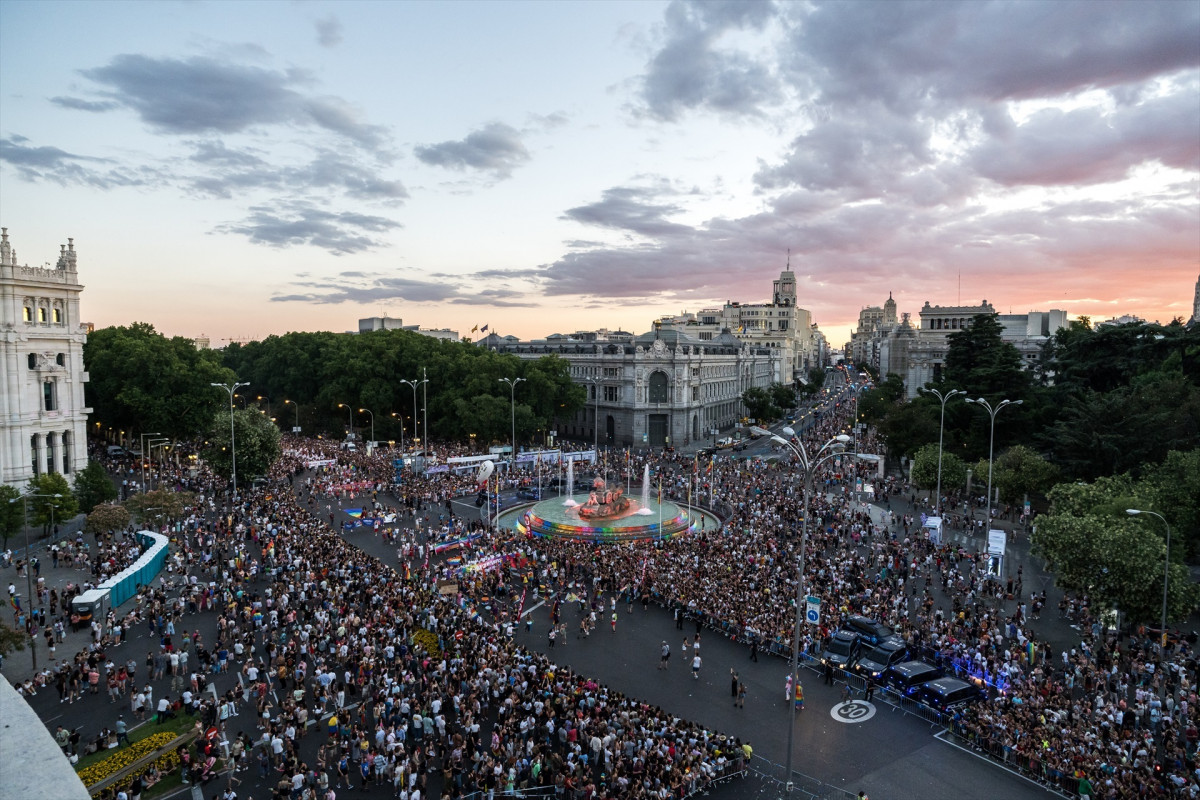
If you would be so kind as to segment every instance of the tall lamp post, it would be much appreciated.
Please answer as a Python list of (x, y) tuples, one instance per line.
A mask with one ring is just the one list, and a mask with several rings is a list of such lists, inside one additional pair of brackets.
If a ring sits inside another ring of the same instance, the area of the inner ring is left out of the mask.
[(506, 383), (510, 386), (512, 438), (511, 449), (510, 476), (515, 469), (517, 452), (515, 445), (515, 389), (518, 384), (526, 380), (519, 377), (514, 379), (506, 378), (498, 378), (499, 382)]
[[(411, 386), (413, 393), (413, 413), (414, 425), (413, 436), (414, 442), (418, 440), (417, 433), (417, 420), (418, 416), (417, 397), (417, 386), (427, 383), (427, 380), (410, 380), (402, 379), (398, 382)], [(425, 439), (427, 439), (428, 435), (426, 430)], [(427, 444), (423, 449), (427, 449)]]
[(249, 383), (237, 383), (226, 384), (218, 383), (212, 383), (211, 386), (222, 388), (228, 392), (230, 400), (231, 458), (231, 476), (232, 482), (233, 498), (236, 499), (237, 491), (236, 452), (234, 421), (234, 396), (237, 389), (249, 385)]
[(337, 407), (346, 409), (348, 413), (348, 421), (349, 425), (347, 438), (349, 439), (353, 437), (354, 428), (353, 417), (353, 408), (345, 403), (339, 403)]
[[(795, 455), (803, 470), (804, 476), (803, 515), (799, 557), (799, 567), (795, 600), (795, 615), (792, 648), (792, 689), (798, 685), (800, 630), (803, 623), (803, 610), (805, 603), (804, 581), (805, 557), (811, 491), (814, 473), (817, 467), (831, 459), (846, 455), (845, 446), (853, 439), (844, 433), (830, 438), (811, 458), (802, 441), (798, 446), (765, 428), (755, 426), (750, 429), (754, 434), (770, 437), (771, 441), (786, 447)], [(788, 794), (792, 789), (793, 741), (795, 720), (796, 716), (794, 698), (787, 698), (791, 707), (788, 731), (785, 780)], [(877, 460), (878, 456), (851, 454), (858, 459)], [(787, 436), (794, 436), (794, 429), (785, 426), (782, 430)]]
[(404, 437), (405, 433), (403, 416), (396, 412), (391, 412), (389, 416), (396, 419), (399, 421), (401, 434), (400, 441), (400, 448), (402, 452), (405, 449), (404, 444)]
[(946, 403), (956, 395), (966, 395), (966, 391), (955, 389), (943, 394), (939, 389), (929, 389), (930, 393), (939, 398), (941, 406), (941, 410), (939, 426), (939, 441), (937, 475), (937, 486), (935, 500), (935, 514), (940, 515), (941, 496), (940, 492), (942, 472), (944, 419)]
[(143, 433), (139, 435), (139, 456), (140, 462), (139, 466), (141, 471), (141, 493), (145, 494), (145, 471), (144, 466), (147, 449), (146, 442), (146, 437), (161, 436), (159, 432), (151, 432), (147, 433)]
[(299, 430), (299, 408), (297, 403), (288, 399), (284, 399), (284, 405), (290, 404), (294, 406), (295, 412), (295, 428)]
[(265, 400), (267, 408), (267, 416), (270, 417), (272, 416), (270, 402), (270, 397), (266, 395), (258, 395), (256, 398), (257, 401), (261, 401)]
[(370, 416), (371, 443), (374, 443), (375, 439), (374, 420), (373, 413), (369, 409), (363, 408), (358, 409), (360, 413), (368, 413)]
[[(30, 555), (28, 516), (28, 498), (61, 499), (61, 494), (46, 494), (24, 493), (20, 497), (10, 499), (9, 503), (14, 503), (21, 499), (23, 507), (25, 552), (27, 585), (27, 591), (25, 615), (27, 620), (27, 630), (30, 636), (30, 646), (32, 661), (32, 668), (36, 671), (37, 667), (36, 650), (36, 638), (32, 633), (32, 627), (33, 613), (36, 606), (33, 594), (32, 583), (32, 569), (29, 565)], [(49, 504), (51, 515), (51, 530), (53, 534), (55, 504)]]
[(1166, 549), (1163, 585), (1163, 596), (1161, 614), (1160, 649), (1158, 670), (1160, 677), (1160, 697), (1165, 704), (1166, 675), (1164, 670), (1165, 652), (1167, 641), (1167, 618), (1168, 596), (1170, 537), (1171, 533), (1169, 524), (1163, 515), (1153, 511), (1137, 509), (1127, 509), (1126, 514), (1135, 516), (1143, 514), (1153, 516), (1162, 521), (1166, 529)]
[(1008, 406), (1016, 406), (1022, 404), (1022, 400), (1012, 401), (1007, 399), (1003, 400), (994, 407), (984, 398), (972, 399), (968, 398), (965, 402), (982, 406), (990, 415), (989, 460), (988, 475), (988, 483), (985, 525), (985, 538), (988, 534), (986, 530), (990, 530), (991, 521), (990, 514), (992, 499), (992, 487), (994, 440), (994, 428), (996, 415), (1004, 408)]
[(151, 455), (155, 448), (168, 444), (171, 440), (165, 437), (148, 440), (144, 445), (148, 449), (141, 458), (143, 488), (141, 493), (146, 494), (146, 486), (147, 480), (145, 470), (146, 463), (150, 463), (151, 471), (149, 478), (149, 482), (153, 483), (154, 477), (153, 473), (154, 463)]

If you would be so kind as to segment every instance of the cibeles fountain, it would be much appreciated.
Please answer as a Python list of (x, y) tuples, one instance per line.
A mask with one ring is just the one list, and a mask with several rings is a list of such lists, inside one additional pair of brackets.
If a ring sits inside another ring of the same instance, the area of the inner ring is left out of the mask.
[[(650, 466), (646, 465), (643, 474), (640, 498), (634, 501), (620, 486), (612, 486), (602, 477), (595, 477), (589, 492), (567, 494), (560, 498), (547, 499), (516, 511), (515, 517), (503, 515), (500, 525), (514, 527), (518, 532), (548, 538), (570, 539), (598, 543), (615, 543), (667, 539), (690, 532), (705, 530), (715, 532), (720, 526), (719, 520), (709, 512), (651, 496)], [(573, 490), (574, 464), (569, 461), (567, 485)]]

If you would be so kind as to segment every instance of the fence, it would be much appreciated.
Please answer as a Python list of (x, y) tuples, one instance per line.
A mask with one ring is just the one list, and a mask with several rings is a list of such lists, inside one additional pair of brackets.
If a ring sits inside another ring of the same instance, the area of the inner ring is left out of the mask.
[(1079, 779), (1034, 755), (1017, 751), (999, 740), (972, 732), (959, 723), (955, 722), (949, 725), (943, 734), (944, 738), (989, 760), (1013, 770), (1063, 796), (1073, 798), (1079, 796)]

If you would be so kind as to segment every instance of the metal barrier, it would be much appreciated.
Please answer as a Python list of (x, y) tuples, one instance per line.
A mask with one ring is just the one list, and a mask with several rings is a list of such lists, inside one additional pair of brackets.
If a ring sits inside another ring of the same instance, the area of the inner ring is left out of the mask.
[[(792, 795), (807, 800), (857, 800), (856, 795), (839, 787), (828, 784), (818, 779), (793, 769), (791, 775)], [(787, 782), (783, 777), (786, 773), (786, 768), (755, 754), (746, 769), (763, 779), (785, 786)]]
[(985, 758), (1015, 771), (1053, 791), (1070, 798), (1079, 797), (1079, 779), (1044, 761), (1036, 756), (1015, 751), (1000, 741), (968, 731), (960, 724), (956, 723), (948, 726), (944, 734), (946, 739)]

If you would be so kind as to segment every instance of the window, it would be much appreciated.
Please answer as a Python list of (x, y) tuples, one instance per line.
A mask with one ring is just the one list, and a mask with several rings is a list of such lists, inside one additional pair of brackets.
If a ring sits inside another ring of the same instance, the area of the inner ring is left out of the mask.
[(27, 357), (28, 368), (31, 370), (36, 369), (37, 363), (37, 358), (35, 353), (29, 353)]
[(649, 379), (649, 391), (648, 402), (653, 403), (665, 403), (669, 401), (669, 388), (667, 375), (663, 372), (657, 371), (652, 373)]
[(27, 302), (23, 308), (23, 320), (28, 323), (33, 321), (33, 311), (31, 306)]
[(605, 367), (603, 371), (604, 377), (609, 378), (619, 378), (621, 373), (621, 368), (617, 367)]
[(53, 322), (56, 324), (62, 324), (62, 309), (57, 307), (53, 309)]
[(44, 307), (38, 307), (38, 323), (45, 323), (47, 320), (47, 309)]
[(58, 366), (66, 366), (66, 357), (64, 353), (58, 353), (56, 356), (56, 362)]
[(55, 383), (52, 381), (45, 381), (43, 384), (43, 394), (44, 410), (48, 411), (52, 411), (56, 410)]
[(606, 402), (614, 402), (620, 399), (620, 386), (604, 386), (604, 398)]

